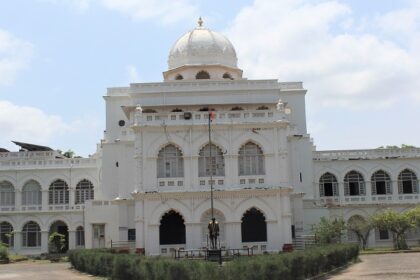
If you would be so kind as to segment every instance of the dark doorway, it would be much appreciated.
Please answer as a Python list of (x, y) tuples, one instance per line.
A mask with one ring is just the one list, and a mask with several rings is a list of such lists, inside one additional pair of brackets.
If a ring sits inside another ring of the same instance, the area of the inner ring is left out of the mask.
[(64, 253), (68, 251), (69, 244), (68, 231), (68, 227), (64, 222), (60, 221), (57, 221), (53, 223), (50, 228), (49, 235), (50, 235), (55, 232), (64, 235), (65, 239), (65, 245), (60, 251), (60, 253)]
[(324, 183), (324, 196), (333, 196), (333, 184), (331, 183)]
[(241, 226), (242, 238), (242, 242), (263, 242), (267, 241), (267, 234), (266, 221), (264, 215), (260, 211), (255, 208), (251, 208), (243, 215), (242, 220)]
[(406, 180), (402, 182), (403, 189), (403, 193), (405, 194), (409, 194), (413, 193), (412, 182), (411, 180)]
[(376, 181), (376, 194), (381, 195), (385, 195), (386, 193), (386, 182), (384, 181)]
[(182, 244), (186, 244), (186, 239), (185, 226), (183, 218), (180, 214), (172, 210), (164, 215), (161, 220), (159, 229), (160, 245)]
[(359, 183), (357, 182), (349, 182), (349, 187), (350, 195), (352, 196), (356, 196), (360, 195), (359, 190)]

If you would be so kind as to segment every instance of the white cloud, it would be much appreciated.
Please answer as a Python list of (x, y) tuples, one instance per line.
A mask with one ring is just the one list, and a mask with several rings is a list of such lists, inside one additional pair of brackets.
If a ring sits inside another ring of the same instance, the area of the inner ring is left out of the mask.
[(57, 5), (63, 5), (71, 8), (79, 12), (84, 12), (88, 10), (90, 6), (91, 0), (41, 0), (39, 1), (51, 3)]
[(129, 16), (134, 20), (138, 20), (159, 19), (161, 23), (168, 24), (176, 22), (185, 19), (197, 18), (197, 7), (187, 0), (144, 0), (102, 0), (102, 4), (107, 8), (111, 10), (115, 10), (121, 13)]
[(128, 65), (127, 67), (127, 71), (128, 75), (129, 83), (141, 82), (141, 80), (140, 80), (137, 68), (133, 65)]
[[(292, 80), (304, 81), (309, 91), (309, 103), (318, 106), (339, 106), (353, 109), (382, 108), (392, 106), (397, 99), (415, 97), (420, 99), (420, 54), (418, 50), (420, 38), (414, 49), (413, 40), (398, 41), (392, 36), (381, 36), (380, 32), (370, 32), (362, 26), (367, 26), (371, 29), (388, 26), (399, 19), (393, 14), (379, 16), (370, 22), (353, 17), (351, 7), (336, 1), (322, 1), (312, 4), (298, 0), (278, 1), (257, 0), (250, 6), (242, 9), (226, 32), (234, 44), (238, 53), (240, 66), (245, 70), (245, 75), (251, 78), (278, 78), (283, 81)], [(411, 9), (412, 15), (396, 29), (399, 33), (404, 32), (405, 37), (412, 37), (414, 32), (419, 32), (419, 21), (412, 20), (420, 14)]]
[(86, 135), (92, 134), (95, 131), (100, 131), (98, 122), (92, 117), (86, 117), (66, 123), (60, 116), (48, 114), (37, 108), (26, 106), (19, 106), (7, 101), (0, 101), (0, 147), (11, 147), (11, 141), (13, 140), (38, 144), (45, 145), (50, 145), (60, 139), (62, 139), (58, 142), (64, 142), (68, 138), (86, 139)]
[(14, 82), (19, 71), (27, 67), (31, 59), (33, 46), (29, 43), (15, 37), (7, 31), (0, 29), (0, 85), (10, 85)]
[(196, 19), (198, 14), (198, 7), (190, 0), (37, 0), (39, 1), (51, 3), (57, 5), (64, 5), (80, 12), (86, 12), (92, 5), (95, 2), (109, 10), (115, 11), (127, 16), (136, 21), (150, 20), (154, 20), (164, 24), (171, 24), (185, 19), (190, 20)]

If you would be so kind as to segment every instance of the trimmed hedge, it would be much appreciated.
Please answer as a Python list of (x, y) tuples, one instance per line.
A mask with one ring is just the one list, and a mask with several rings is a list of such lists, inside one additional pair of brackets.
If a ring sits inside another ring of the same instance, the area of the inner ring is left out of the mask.
[(92, 250), (84, 249), (69, 251), (69, 260), (76, 269), (95, 275), (108, 277), (115, 280), (144, 279), (158, 280), (156, 279), (178, 280), (182, 279), (189, 280), (201, 279), (205, 280), (216, 279), (238, 280), (275, 279), (304, 279), (315, 276), (346, 264), (350, 261), (357, 259), (360, 248), (356, 245), (342, 244), (344, 245), (332, 245), (312, 248), (301, 252), (285, 253), (273, 255), (264, 255), (249, 257), (242, 257), (226, 263), (222, 266), (211, 262), (188, 260), (178, 260), (157, 257), (153, 258), (127, 254), (116, 254), (109, 250)]

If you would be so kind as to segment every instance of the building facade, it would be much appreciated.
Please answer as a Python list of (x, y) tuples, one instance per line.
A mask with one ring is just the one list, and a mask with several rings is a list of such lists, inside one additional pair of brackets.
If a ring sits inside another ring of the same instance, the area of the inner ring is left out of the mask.
[[(89, 248), (108, 247), (119, 242), (130, 242), (150, 255), (170, 254), (176, 248), (194, 249), (208, 247), (207, 225), (212, 216), (211, 209), (210, 188), (214, 189), (214, 216), (220, 224), (219, 246), (226, 248), (252, 247), (257, 252), (281, 250), (284, 244), (290, 244), (294, 239), (310, 233), (310, 229), (322, 216), (348, 219), (365, 218), (385, 207), (391, 207), (403, 212), (419, 202), (417, 174), (420, 174), (420, 149), (391, 149), (352, 151), (316, 151), (306, 129), (305, 100), (306, 91), (301, 82), (280, 82), (276, 80), (247, 80), (238, 66), (235, 49), (226, 37), (203, 26), (200, 19), (198, 26), (178, 39), (170, 51), (167, 70), (163, 74), (164, 82), (150, 83), (133, 83), (126, 87), (109, 88), (105, 97), (106, 109), (106, 130), (95, 154), (88, 158), (67, 158), (52, 150), (43, 151), (41, 146), (24, 146), (20, 152), (0, 151), (0, 234), (2, 242), (8, 243), (13, 250), (26, 254), (39, 254), (48, 251), (48, 235), (55, 231), (65, 234), (68, 248), (85, 247)], [(389, 233), (376, 232), (371, 234), (370, 245), (389, 245)], [(414, 231), (410, 238), (415, 243), (418, 238)], [(349, 240), (354, 240), (350, 233)]]

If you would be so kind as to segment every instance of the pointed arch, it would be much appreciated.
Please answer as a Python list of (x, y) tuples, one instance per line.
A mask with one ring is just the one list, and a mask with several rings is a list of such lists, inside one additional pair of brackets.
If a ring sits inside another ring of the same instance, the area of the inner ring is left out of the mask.
[(52, 205), (68, 205), (69, 203), (69, 188), (67, 182), (61, 179), (57, 179), (51, 183), (49, 189), (49, 204)]
[(86, 179), (83, 179), (78, 182), (76, 186), (75, 195), (75, 204), (84, 204), (86, 200), (93, 200), (94, 198), (94, 187), (91, 181)]
[(26, 181), (22, 188), (22, 205), (26, 206), (31, 205), (38, 205), (36, 206), (42, 205), (42, 195), (41, 186), (38, 181), (34, 180), (35, 179), (31, 179), (27, 181)]
[(28, 221), (23, 225), (21, 234), (22, 240), (22, 247), (26, 248), (41, 247), (41, 229), (38, 223), (33, 221)]
[(239, 149), (238, 156), (238, 166), (239, 176), (250, 175), (265, 175), (265, 160), (263, 151), (261, 147), (250, 141), (248, 141)]
[(198, 165), (199, 177), (218, 176), (225, 176), (225, 165), (223, 151), (219, 147), (212, 143), (211, 146), (209, 143), (202, 147), (199, 152)]
[(15, 204), (15, 191), (14, 187), (12, 183), (8, 181), (0, 181), (0, 206), (14, 206)]
[(409, 194), (418, 193), (418, 181), (416, 173), (413, 170), (406, 168), (399, 173), (398, 178), (398, 192), (401, 194)]
[(338, 184), (338, 183), (337, 179), (335, 175), (329, 172), (325, 172), (320, 178), (319, 181), (319, 189), (320, 197), (324, 197), (337, 196), (339, 195)]
[(159, 244), (163, 245), (186, 244), (186, 236), (185, 221), (182, 215), (174, 210), (169, 210), (168, 212), (164, 213), (160, 221), (159, 228)]
[(381, 195), (392, 194), (392, 183), (390, 175), (385, 171), (381, 169), (376, 171), (372, 174), (371, 179), (372, 194), (375, 195)]
[(210, 75), (207, 71), (203, 70), (199, 71), (196, 75), (196, 79), (210, 79)]
[(365, 184), (363, 176), (361, 173), (355, 170), (351, 170), (345, 175), (344, 180), (344, 194), (347, 196), (361, 196), (366, 194), (365, 189)]
[(183, 155), (181, 149), (172, 144), (168, 144), (159, 151), (157, 159), (157, 178), (175, 178), (184, 177)]
[(242, 242), (267, 242), (267, 229), (266, 218), (264, 214), (258, 208), (252, 207), (246, 211), (243, 215), (241, 219), (241, 232)]

